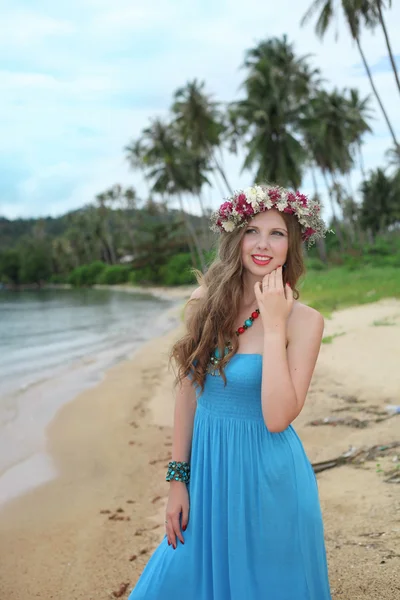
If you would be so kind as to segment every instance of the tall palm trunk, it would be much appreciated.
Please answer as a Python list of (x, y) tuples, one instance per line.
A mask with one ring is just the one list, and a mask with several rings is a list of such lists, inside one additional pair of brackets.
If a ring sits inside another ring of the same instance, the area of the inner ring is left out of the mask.
[(377, 4), (378, 8), (380, 21), (384, 34), (386, 42), (393, 71), (398, 89), (400, 94), (400, 82), (393, 54), (387, 30), (382, 11), (381, 1), (378, 0)]
[[(185, 224), (187, 230), (192, 239), (194, 245), (198, 255), (203, 273), (207, 272), (206, 271), (206, 266), (203, 253), (203, 250), (199, 240), (195, 229), (192, 224), (188, 215), (184, 209), (182, 194), (178, 192), (177, 195), (180, 207), (181, 216)], [(167, 168), (170, 179), (172, 182), (176, 182), (176, 179), (170, 165), (167, 165)], [(192, 261), (194, 265), (196, 264), (193, 260), (193, 254), (192, 256)]]
[[(350, 233), (351, 241), (352, 245), (358, 241), (360, 241), (359, 230), (356, 218), (355, 220), (353, 212), (352, 215), (349, 219), (350, 227)], [(349, 171), (346, 175), (346, 180), (350, 195), (352, 206), (357, 206), (355, 199), (355, 195), (353, 190), (351, 178), (351, 174)]]
[(361, 143), (358, 143), (357, 146), (358, 155), (360, 168), (363, 180), (366, 180), (366, 176), (364, 160), (361, 147)]
[(345, 251), (345, 246), (341, 226), (339, 220), (337, 219), (335, 207), (331, 189), (328, 182), (327, 178), (326, 171), (322, 169), (322, 172), (327, 190), (330, 203), (332, 211), (333, 219), (334, 224), (336, 228), (336, 232), (339, 242), (340, 250), (343, 255)]
[(372, 88), (381, 109), (386, 122), (390, 132), (396, 148), (399, 148), (399, 145), (396, 136), (389, 119), (380, 97), (374, 83), (373, 78), (361, 46), (360, 41), (358, 36), (355, 36), (356, 43), (369, 79)]
[(203, 273), (207, 272), (206, 271), (206, 265), (204, 257), (202, 248), (197, 235), (195, 229), (190, 221), (190, 219), (184, 209), (182, 195), (178, 193), (178, 198), (180, 206), (180, 211), (186, 227), (191, 237), (199, 258), (201, 266)]
[(229, 192), (232, 196), (233, 192), (233, 191), (228, 181), (224, 171), (216, 156), (215, 152), (214, 151), (213, 156), (214, 162), (218, 172), (219, 172)]
[(207, 223), (207, 218), (205, 212), (203, 196), (201, 190), (198, 190), (198, 199), (200, 206), (202, 217), (203, 238), (204, 244), (204, 249), (208, 248), (207, 247), (207, 241), (209, 237), (209, 231)]
[[(318, 238), (316, 244), (317, 246), (320, 259), (322, 262), (327, 263), (327, 255), (325, 239), (323, 238)], [(312, 163), (311, 165), (311, 171), (314, 189), (314, 193), (317, 199), (319, 196), (316, 178), (315, 173), (314, 165)]]

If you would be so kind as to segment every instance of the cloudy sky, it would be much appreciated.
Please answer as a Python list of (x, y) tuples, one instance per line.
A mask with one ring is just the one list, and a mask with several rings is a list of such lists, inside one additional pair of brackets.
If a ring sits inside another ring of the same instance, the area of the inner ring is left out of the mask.
[[(95, 195), (115, 183), (134, 186), (142, 193), (145, 189), (140, 177), (129, 169), (123, 149), (148, 123), (149, 117), (166, 115), (174, 90), (195, 77), (206, 82), (207, 90), (218, 101), (229, 101), (237, 98), (244, 73), (240, 69), (245, 50), (264, 38), (286, 33), (298, 54), (314, 54), (313, 63), (321, 69), (329, 87), (358, 87), (363, 96), (370, 93), (369, 84), (358, 54), (343, 24), (338, 22), (339, 39), (336, 43), (333, 30), (321, 43), (315, 36), (312, 24), (301, 29), (299, 22), (312, 0), (285, 0), (261, 2), (257, 0), (154, 0), (147, 2), (136, 0), (35, 0), (0, 0), (1, 19), (0, 24), (0, 126), (1, 132), (0, 163), (0, 215), (10, 218), (51, 215), (55, 216), (93, 201)], [(362, 42), (376, 82), (398, 135), (400, 137), (400, 100), (390, 68), (382, 33), (378, 29), (375, 34), (364, 33)], [(366, 138), (364, 155), (367, 168), (386, 164), (384, 152), (392, 144), (387, 128), (373, 99), (374, 114), (373, 135)], [(241, 173), (241, 158), (226, 156), (225, 163), (229, 178), (235, 188), (252, 183), (250, 172)], [(400, 4), (394, 3), (394, 7), (387, 15), (388, 28), (396, 58), (400, 60), (400, 39), (395, 30), (400, 20)], [(206, 195), (209, 205), (216, 208), (222, 200), (218, 188), (211, 188)], [(311, 182), (306, 176), (302, 191), (311, 192)], [(353, 186), (357, 188), (358, 174), (353, 175)]]

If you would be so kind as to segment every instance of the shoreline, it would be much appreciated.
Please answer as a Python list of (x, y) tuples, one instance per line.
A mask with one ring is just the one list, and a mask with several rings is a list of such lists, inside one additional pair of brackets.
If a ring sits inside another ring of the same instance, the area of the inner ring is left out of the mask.
[[(118, 291), (134, 294), (152, 295), (161, 299), (173, 300), (188, 299), (193, 291), (197, 286), (196, 284), (189, 285), (175, 286), (135, 286), (130, 284), (112, 285), (94, 284), (91, 289)], [(60, 289), (75, 289), (71, 284), (48, 284), (42, 288), (43, 290)]]
[[(128, 583), (126, 597), (164, 532), (163, 519), (168, 489), (164, 480), (166, 465), (170, 457), (173, 413), (173, 373), (168, 370), (167, 359), (170, 346), (183, 332), (182, 324), (158, 338), (153, 338), (141, 346), (132, 358), (109, 368), (100, 384), (82, 393), (59, 410), (47, 428), (47, 450), (57, 468), (58, 477), (7, 503), (0, 511), (0, 558), (3, 567), (0, 582), (0, 597), (22, 600), (35, 595), (46, 598), (83, 600), (107, 598), (124, 583)], [(305, 406), (294, 425), (312, 462), (331, 459), (353, 446), (358, 447), (397, 441), (400, 416), (375, 422), (373, 408), (382, 410), (386, 404), (398, 402), (396, 355), (400, 340), (400, 301), (385, 300), (336, 312), (326, 322), (324, 336), (338, 334), (331, 344), (323, 344)], [(347, 465), (325, 471), (317, 475), (323, 514), (333, 600), (393, 600), (398, 590), (397, 576), (400, 566), (400, 504), (396, 498), (397, 486), (386, 483), (376, 468), (376, 461), (368, 461), (358, 467)], [(310, 421), (324, 418), (329, 415), (348, 416), (371, 420), (367, 427), (335, 426), (309, 426)], [(392, 327), (372, 326), (373, 320), (389, 318), (395, 323)], [(383, 471), (395, 464), (392, 455), (379, 459)]]
[[(5, 422), (0, 429), (2, 436), (3, 459), (0, 468), (0, 507), (20, 495), (57, 477), (57, 470), (46, 450), (46, 430), (63, 406), (71, 402), (83, 392), (101, 384), (107, 371), (115, 365), (132, 360), (144, 343), (140, 342), (117, 357), (109, 355), (110, 349), (96, 355), (96, 360), (88, 355), (81, 358), (79, 362), (72, 364), (66, 372), (60, 372), (53, 376), (32, 384), (25, 389), (13, 393), (16, 398), (22, 395), (25, 407), (37, 397), (39, 405), (37, 409), (40, 416), (35, 418), (17, 408), (18, 418), (10, 423)], [(165, 333), (177, 327), (185, 298), (190, 296), (191, 290), (183, 289), (169, 296), (158, 289), (153, 289), (152, 295), (160, 299), (173, 301), (172, 305), (161, 313), (164, 323), (161, 328)], [(56, 392), (56, 398), (50, 403), (44, 399), (51, 398), (54, 388)], [(16, 444), (22, 442), (25, 449), (19, 448)], [(6, 445), (9, 449), (7, 461)], [(126, 291), (124, 288), (115, 291)], [(106, 369), (100, 369), (104, 365)]]

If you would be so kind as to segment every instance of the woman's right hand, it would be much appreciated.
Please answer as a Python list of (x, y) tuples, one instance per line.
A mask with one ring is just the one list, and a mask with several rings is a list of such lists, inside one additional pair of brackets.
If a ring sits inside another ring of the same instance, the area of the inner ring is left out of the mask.
[[(170, 483), (170, 488), (166, 512), (166, 532), (168, 539), (168, 545), (172, 544), (173, 548), (176, 549), (177, 543), (176, 537), (184, 544), (184, 539), (181, 530), (181, 526), (182, 524), (182, 530), (185, 531), (188, 523), (189, 513), (189, 495), (186, 483), (173, 480)], [(182, 515), (181, 523), (180, 522), (180, 518)]]

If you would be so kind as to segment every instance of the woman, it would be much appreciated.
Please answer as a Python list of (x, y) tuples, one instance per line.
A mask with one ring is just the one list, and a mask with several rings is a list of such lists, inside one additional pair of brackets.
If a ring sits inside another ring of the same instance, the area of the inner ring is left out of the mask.
[(296, 283), (304, 272), (302, 242), (307, 240), (309, 245), (327, 233), (318, 204), (301, 194), (270, 186), (256, 186), (236, 194), (213, 213), (211, 229), (220, 234), (217, 257), (204, 276), (196, 271), (199, 286), (192, 295), (186, 319), (187, 334), (172, 347), (171, 355), (180, 367), (176, 383), (181, 382), (176, 397), (172, 458), (166, 478), (170, 485), (165, 524), (167, 534), (150, 559), (128, 600), (330, 600), (330, 596), (322, 521), (315, 475), (301, 443), (291, 424), (302, 410), (315, 366), (323, 334), (324, 322), (320, 313), (300, 302)]

